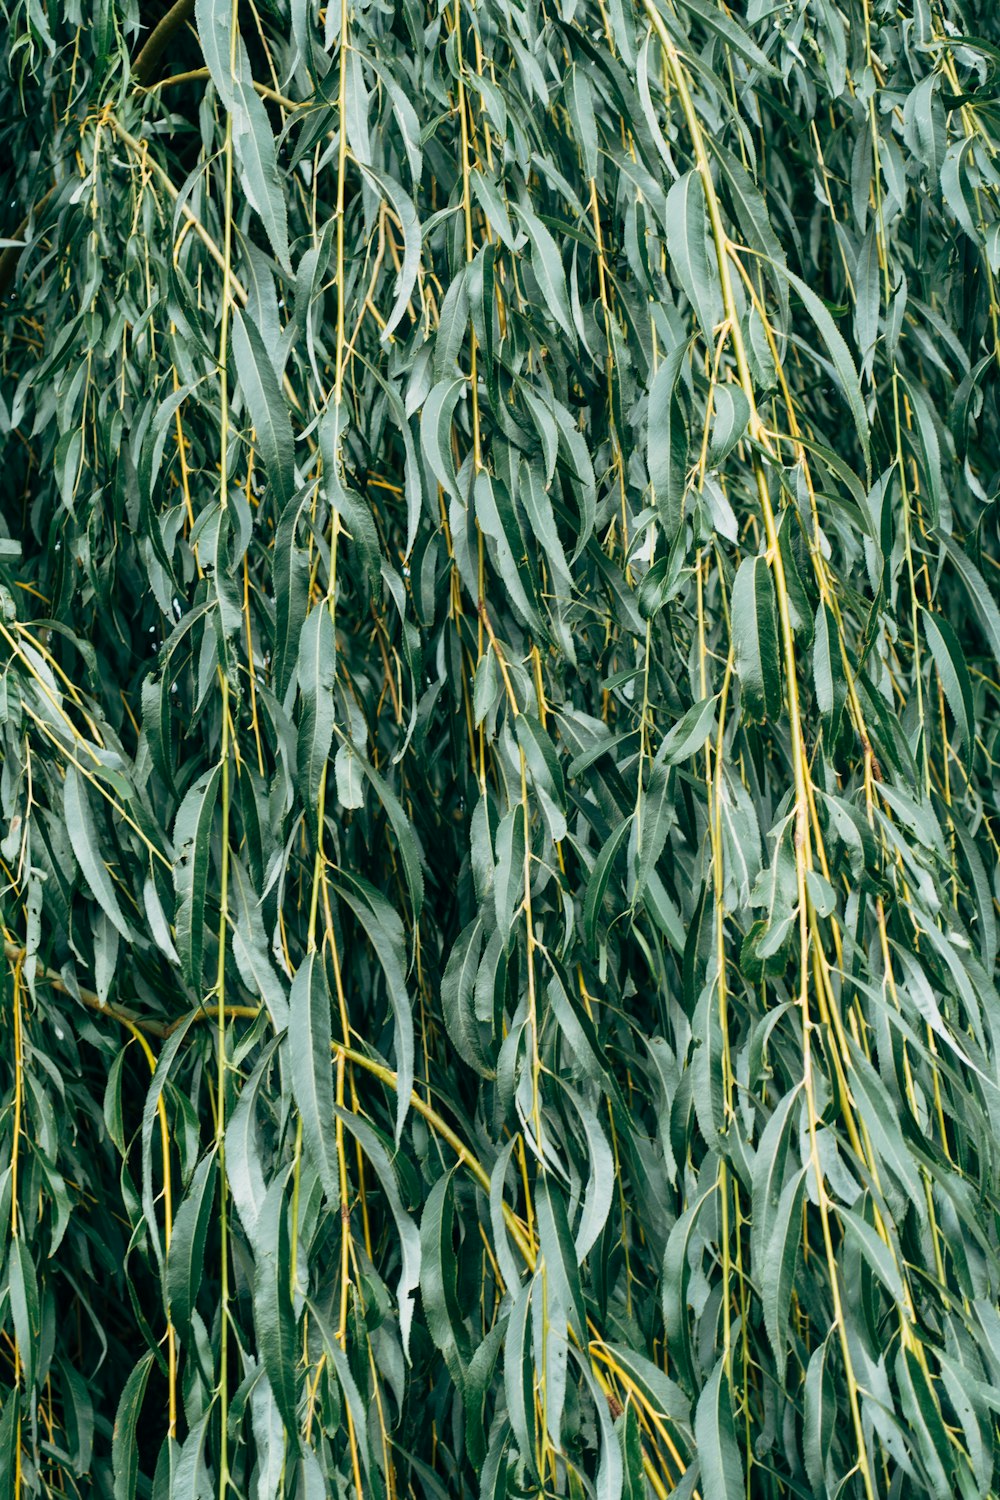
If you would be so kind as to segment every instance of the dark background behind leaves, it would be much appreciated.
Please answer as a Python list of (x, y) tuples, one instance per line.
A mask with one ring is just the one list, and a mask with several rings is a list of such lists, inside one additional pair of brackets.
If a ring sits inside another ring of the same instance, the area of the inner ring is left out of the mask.
[(996, 751), (1000, 616), (995, 598), (1000, 250), (1000, 28), (993, 3), (802, 0), (448, 0), (447, 4), (62, 3), (6, 2), (2, 96), (0, 695), (4, 978), (0, 1059), (0, 1487), (14, 1496), (526, 1496), (986, 1496), (993, 1493), (1000, 1397)]

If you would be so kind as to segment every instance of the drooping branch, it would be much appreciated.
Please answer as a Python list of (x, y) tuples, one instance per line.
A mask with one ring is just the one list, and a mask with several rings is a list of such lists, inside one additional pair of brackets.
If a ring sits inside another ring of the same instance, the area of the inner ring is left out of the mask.
[[(134, 83), (144, 88), (153, 76), (157, 64), (175, 35), (194, 14), (194, 0), (176, 0), (174, 4), (153, 29), (132, 65), (131, 72)], [(33, 218), (37, 217), (57, 190), (57, 182), (38, 201), (8, 238), (12, 241), (0, 255), (0, 299), (4, 298), (12, 285), (22, 251), (26, 248), (25, 238)]]
[(134, 62), (131, 71), (134, 82), (140, 86), (146, 86), (154, 74), (157, 64), (176, 34), (192, 16), (194, 11), (194, 0), (175, 0), (174, 4), (150, 33)]

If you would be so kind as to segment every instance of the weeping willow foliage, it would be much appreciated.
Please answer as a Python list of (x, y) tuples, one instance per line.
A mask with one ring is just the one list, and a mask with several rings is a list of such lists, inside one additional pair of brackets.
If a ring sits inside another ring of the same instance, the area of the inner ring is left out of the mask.
[(4, 969), (0, 1015), (0, 1490), (10, 1496), (602, 1500), (971, 1497), (994, 1495), (1000, 1409), (1000, 997), (997, 993), (1000, 365), (1000, 19), (987, 0), (208, 0), (6, 0), (2, 100), (0, 699)]

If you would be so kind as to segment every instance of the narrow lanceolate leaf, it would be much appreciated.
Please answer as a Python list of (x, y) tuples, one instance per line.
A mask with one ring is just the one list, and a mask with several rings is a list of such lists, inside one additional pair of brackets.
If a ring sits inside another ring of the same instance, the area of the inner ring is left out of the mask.
[(549, 230), (525, 200), (518, 206), (518, 214), (524, 224), (531, 246), (531, 265), (543, 296), (562, 330), (572, 339), (573, 333), (564, 269), (558, 244)]
[(411, 199), (391, 176), (374, 172), (370, 167), (364, 167), (365, 177), (375, 183), (391, 207), (402, 230), (403, 242), (403, 255), (395, 285), (395, 300), (381, 333), (381, 339), (387, 342), (404, 315), (413, 292), (420, 265), (421, 239), (420, 224)]
[(181, 1330), (185, 1330), (190, 1320), (203, 1275), (206, 1244), (214, 1203), (216, 1176), (216, 1159), (214, 1153), (206, 1156), (196, 1168), (188, 1191), (176, 1214), (167, 1255), (166, 1275), (168, 1308), (172, 1322)]
[(227, 1120), (225, 1143), (227, 1184), (237, 1208), (244, 1232), (256, 1253), (260, 1212), (266, 1191), (262, 1162), (262, 1151), (258, 1119), (258, 1105), (264, 1082), (272, 1064), (273, 1056), (281, 1042), (280, 1036), (275, 1036), (265, 1048), (251, 1076), (243, 1087), (238, 1102)]
[(717, 695), (700, 701), (691, 706), (666, 734), (657, 756), (667, 765), (677, 765), (700, 750), (715, 728), (717, 709)]
[(134, 1500), (138, 1473), (138, 1452), (136, 1442), (137, 1427), (148, 1380), (155, 1356), (150, 1350), (140, 1358), (124, 1383), (114, 1422), (112, 1449), (112, 1459), (114, 1478), (114, 1500)]
[(451, 448), (451, 425), (454, 412), (465, 382), (455, 378), (441, 380), (430, 393), (424, 405), (421, 421), (421, 437), (424, 453), (434, 477), (447, 493), (457, 497), (455, 468)]
[(709, 453), (709, 462), (719, 467), (745, 435), (750, 416), (750, 407), (746, 395), (737, 384), (727, 384), (716, 391), (714, 416)]
[(414, 1081), (414, 1015), (406, 981), (402, 925), (388, 903), (373, 889), (355, 884), (354, 890), (337, 885), (337, 890), (357, 917), (382, 969), (394, 1024), (393, 1038), (396, 1049), (396, 1140), (402, 1135)]
[(63, 806), (67, 833), (90, 890), (117, 931), (129, 942), (132, 938), (132, 931), (122, 910), (110, 875), (101, 855), (94, 816), (90, 804), (86, 783), (75, 767), (70, 766), (66, 772), (63, 788)]
[(224, 0), (196, 0), (194, 9), (199, 41), (205, 61), (223, 106), (230, 111), (234, 108), (236, 100), (234, 70), (232, 66), (233, 32), (233, 15), (231, 6), (227, 6)]
[(825, 741), (830, 748), (835, 744), (847, 695), (847, 688), (840, 651), (839, 633), (831, 608), (824, 602), (817, 608), (813, 641), (813, 671), (816, 702), (823, 717)]
[(575, 1244), (577, 1260), (582, 1266), (605, 1224), (611, 1207), (614, 1184), (613, 1157), (602, 1126), (593, 1107), (574, 1092), (567, 1089), (579, 1116), (587, 1140), (589, 1170), (580, 1217), (575, 1230)]
[(682, 8), (695, 16), (747, 62), (767, 74), (774, 73), (773, 65), (744, 28), (727, 11), (719, 9), (708, 0), (682, 0)]
[(504, 1386), (508, 1413), (515, 1441), (523, 1464), (536, 1474), (535, 1411), (529, 1325), (532, 1295), (538, 1295), (538, 1288), (532, 1280), (516, 1290), (505, 1341), (504, 1364)]
[(375, 794), (385, 810), (398, 847), (411, 903), (414, 923), (419, 923), (424, 897), (423, 855), (413, 824), (399, 800), (385, 779), (365, 760), (361, 760), (359, 769), (375, 790)]
[(333, 737), (335, 714), (333, 690), (336, 670), (335, 629), (330, 611), (323, 602), (307, 615), (300, 638), (297, 673), (301, 699), (300, 717), (297, 736), (297, 768), (299, 782), (307, 815), (315, 826), (321, 814), (321, 790), (324, 785)]
[(286, 508), (276, 528), (271, 561), (271, 584), (274, 600), (274, 642), (272, 684), (278, 702), (284, 701), (293, 674), (302, 624), (306, 618), (310, 570), (308, 555), (299, 544), (298, 531), (307, 505), (304, 498)]
[(951, 711), (968, 760), (972, 753), (974, 743), (975, 721), (972, 688), (965, 656), (955, 632), (950, 623), (943, 617), (924, 610), (921, 614), (926, 636), (948, 705)]
[(683, 514), (688, 448), (688, 435), (683, 413), (677, 394), (677, 384), (688, 347), (679, 342), (655, 372), (649, 391), (647, 426), (647, 467), (657, 509), (663, 519), (668, 543), (673, 542)]
[(682, 288), (695, 312), (703, 338), (714, 348), (714, 331), (722, 316), (722, 304), (718, 281), (718, 272), (708, 248), (708, 223), (703, 186), (699, 172), (692, 169), (672, 186), (667, 197), (666, 213), (667, 247)]
[(467, 1342), (457, 1283), (457, 1264), (453, 1242), (455, 1217), (452, 1174), (447, 1174), (439, 1179), (429, 1193), (420, 1224), (421, 1254), (420, 1293), (429, 1331), (434, 1342), (443, 1355), (458, 1389), (464, 1392), (465, 1382), (463, 1353)]
[(186, 978), (197, 991), (201, 989), (211, 839), (221, 768), (215, 765), (199, 777), (186, 794), (177, 813), (173, 833), (177, 857), (174, 869), (174, 882), (176, 902), (175, 925), (176, 946)]
[(233, 953), (240, 976), (251, 992), (259, 996), (265, 1006), (277, 1031), (283, 1031), (288, 1023), (287, 982), (280, 977), (268, 948), (261, 905), (239, 860), (232, 858), (230, 866), (232, 878), (235, 919), (232, 937)]
[(303, 1139), (317, 1169), (329, 1202), (336, 1205), (340, 1198), (330, 1128), (334, 1106), (334, 1095), (331, 1050), (331, 1005), (323, 958), (315, 951), (306, 955), (292, 982), (289, 1004), (289, 1029), (286, 1041), (292, 1090), (302, 1123)]
[(413, 1314), (413, 1299), (420, 1282), (421, 1260), (420, 1234), (403, 1205), (391, 1159), (380, 1138), (366, 1121), (337, 1107), (335, 1112), (356, 1139), (373, 1169), (389, 1206), (395, 1225), (400, 1261), (400, 1271), (397, 1287), (397, 1304), (401, 1342), (404, 1357), (409, 1358), (409, 1335)]
[(741, 1500), (744, 1494), (743, 1465), (737, 1443), (729, 1380), (726, 1374), (724, 1358), (719, 1358), (700, 1395), (695, 1414), (695, 1435), (704, 1493), (725, 1500)]
[(828, 1461), (836, 1434), (838, 1412), (832, 1375), (828, 1367), (831, 1356), (830, 1345), (833, 1339), (832, 1334), (813, 1351), (807, 1368), (804, 1401), (804, 1456), (806, 1472), (814, 1489), (820, 1492), (826, 1483)]
[(246, 402), (269, 483), (281, 511), (285, 509), (295, 492), (294, 449), (291, 423), (284, 397), (263, 339), (253, 320), (236, 309), (233, 318), (233, 353), (238, 377)]
[(654, 876), (676, 814), (670, 791), (671, 780), (663, 764), (653, 763), (636, 826), (637, 838), (636, 881), (632, 899), (638, 901)]
[(279, 172), (274, 138), (263, 101), (252, 85), (249, 74), (249, 64), (245, 57), (236, 89), (236, 107), (233, 120), (233, 143), (241, 171), (244, 189), (247, 197), (261, 219), (278, 262), (287, 273), (291, 274), (285, 193)]
[(1000, 611), (981, 573), (962, 548), (950, 538), (944, 538), (944, 544), (951, 562), (965, 584), (965, 599), (972, 607), (992, 651), (995, 663), (1000, 664)]
[(596, 947), (598, 925), (615, 857), (629, 831), (631, 821), (623, 820), (607, 839), (594, 863), (587, 885), (583, 917), (588, 944), (592, 950)]
[(198, 1500), (205, 1492), (208, 1475), (204, 1453), (207, 1431), (212, 1413), (210, 1408), (199, 1421), (194, 1424), (174, 1458), (170, 1489), (170, 1500)]
[(757, 721), (775, 720), (780, 714), (782, 701), (777, 610), (770, 570), (765, 559), (759, 556), (744, 559), (739, 568), (733, 587), (730, 607), (735, 668), (740, 680), (744, 710), (748, 717)]
[(449, 957), (441, 983), (442, 1005), (450, 1039), (464, 1060), (484, 1076), (490, 1076), (492, 1071), (483, 1051), (479, 1024), (475, 1009), (475, 988), (483, 942), (483, 923), (478, 917), (459, 935)]
[(15, 1336), (23, 1371), (23, 1376), (26, 1390), (33, 1391), (38, 1364), (38, 1345), (41, 1332), (38, 1279), (30, 1250), (19, 1236), (15, 1235), (10, 1242), (8, 1265), (8, 1286)]
[(850, 410), (866, 464), (870, 464), (870, 426), (859, 383), (856, 367), (847, 345), (823, 301), (807, 283), (787, 268), (779, 267), (801, 298), (824, 344)]
[(291, 1257), (287, 1214), (286, 1191), (290, 1168), (286, 1168), (270, 1185), (260, 1207), (253, 1298), (254, 1323), (261, 1362), (287, 1432), (292, 1435), (297, 1431), (298, 1349), (295, 1320), (291, 1299)]
[(762, 1280), (762, 1296), (765, 1321), (774, 1352), (780, 1380), (784, 1380), (787, 1367), (787, 1343), (791, 1306), (791, 1298), (802, 1231), (802, 1205), (806, 1187), (807, 1168), (802, 1167), (784, 1186), (770, 1225), (765, 1225), (766, 1247), (760, 1273)]

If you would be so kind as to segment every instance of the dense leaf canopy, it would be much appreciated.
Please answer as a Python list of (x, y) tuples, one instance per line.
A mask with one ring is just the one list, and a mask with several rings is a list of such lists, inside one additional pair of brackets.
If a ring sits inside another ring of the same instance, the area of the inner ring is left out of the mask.
[(4, 0), (1, 132), (0, 854), (6, 967), (0, 1011), (0, 1485), (15, 1496), (198, 1497), (693, 1497), (984, 1497), (993, 1493), (1000, 1407), (1000, 995), (997, 990), (999, 612), (1000, 24), (994, 0), (195, 0)]

